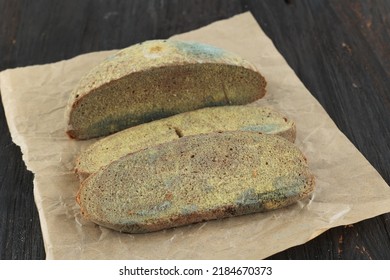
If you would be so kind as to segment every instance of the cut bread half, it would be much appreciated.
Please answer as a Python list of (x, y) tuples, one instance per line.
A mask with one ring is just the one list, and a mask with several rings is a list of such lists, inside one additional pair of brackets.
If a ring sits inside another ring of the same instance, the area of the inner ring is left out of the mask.
[(97, 171), (102, 167), (123, 156), (141, 149), (173, 140), (185, 136), (212, 132), (215, 131), (255, 131), (270, 134), (274, 134), (282, 136), (292, 142), (295, 142), (296, 132), (295, 123), (282, 114), (276, 111), (266, 107), (248, 106), (221, 106), (201, 109), (176, 115), (171, 117), (132, 127), (101, 139), (96, 142), (80, 154), (76, 162), (75, 170), (81, 180), (83, 180), (91, 174)]
[(314, 190), (315, 180), (308, 167), (305, 156), (293, 143), (279, 136), (246, 131), (229, 131), (188, 136), (131, 153), (111, 163), (90, 176), (82, 183), (77, 198), (83, 216), (97, 224), (122, 232), (135, 233), (146, 233), (204, 221), (278, 209), (289, 205), (308, 196)]
[(199, 43), (171, 40), (153, 40), (131, 46), (122, 50), (110, 57), (94, 68), (82, 78), (70, 97), (67, 108), (67, 116), (68, 124), (67, 133), (71, 138), (80, 139), (88, 139), (108, 135), (132, 126), (184, 112), (206, 107), (229, 105), (241, 105), (250, 103), (264, 96), (266, 84), (264, 77), (260, 74), (254, 65), (237, 55), (216, 47)]

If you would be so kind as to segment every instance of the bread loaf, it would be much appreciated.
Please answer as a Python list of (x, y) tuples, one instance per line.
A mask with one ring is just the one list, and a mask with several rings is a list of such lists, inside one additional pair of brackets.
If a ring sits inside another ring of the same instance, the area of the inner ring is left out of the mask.
[(225, 105), (240, 105), (252, 102), (264, 96), (266, 81), (251, 63), (234, 54), (219, 48), (198, 43), (170, 40), (153, 40), (131, 46), (108, 58), (82, 78), (79, 84), (72, 93), (67, 106), (67, 113), (68, 125), (67, 132), (70, 137), (77, 139), (86, 139), (108, 135), (132, 126), (184, 112), (206, 107)]
[(80, 154), (76, 162), (75, 170), (81, 180), (83, 180), (91, 174), (95, 172), (100, 168), (125, 155), (147, 147), (167, 142), (185, 136), (206, 133), (214, 131), (232, 131), (236, 130), (249, 131), (255, 131), (283, 136), (291, 142), (295, 142), (296, 131), (295, 124), (292, 120), (288, 120), (285, 116), (269, 108), (254, 106), (223, 106), (217, 107), (205, 108), (179, 114), (159, 120), (129, 128), (106, 137), (99, 140)]
[(137, 233), (146, 233), (208, 220), (217, 219), (276, 209), (287, 206), (307, 196), (314, 189), (314, 176), (310, 173), (305, 157), (293, 143), (281, 137), (246, 131), (212, 133), (182, 137), (178, 139), (131, 153), (113, 162), (87, 178), (81, 185), (77, 198), (84, 216), (97, 224), (122, 232)]

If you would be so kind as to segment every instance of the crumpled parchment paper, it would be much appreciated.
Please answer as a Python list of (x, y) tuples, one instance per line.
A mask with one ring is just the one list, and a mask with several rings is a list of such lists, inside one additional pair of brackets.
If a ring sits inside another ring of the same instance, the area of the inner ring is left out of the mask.
[(83, 75), (109, 55), (113, 54), (115, 50), (87, 54), (55, 63), (7, 70), (0, 73), (0, 90), (12, 139), (21, 148), (27, 168), (34, 173), (34, 194), (40, 217), (47, 259), (261, 259), (293, 246), (306, 242), (332, 227), (354, 223), (390, 211), (390, 188), (377, 172), (340, 131), (321, 106), (304, 86), (276, 49), (270, 39), (266, 36), (250, 13), (244, 13), (174, 37), (178, 39), (196, 41), (212, 44), (237, 53), (255, 64), (268, 81), (267, 96), (249, 106), (269, 106), (283, 113), (297, 123), (297, 145), (306, 155), (317, 182), (316, 190), (310, 198), (281, 210), (203, 223), (147, 234), (124, 234), (100, 227), (82, 218), (74, 197), (80, 184), (73, 172), (74, 160), (78, 153), (94, 141), (71, 141), (65, 134), (66, 126), (64, 112), (69, 94)]

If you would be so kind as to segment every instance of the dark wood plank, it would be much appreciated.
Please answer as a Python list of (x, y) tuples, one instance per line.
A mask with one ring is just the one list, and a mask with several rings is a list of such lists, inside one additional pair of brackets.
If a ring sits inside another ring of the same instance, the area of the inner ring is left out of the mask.
[[(94, 0), (75, 0), (71, 1), (51, 0), (0, 0), (0, 70), (21, 66), (47, 63), (70, 58), (76, 55), (93, 51), (121, 48), (148, 39), (163, 38), (200, 27), (219, 19), (227, 18), (235, 14), (250, 10), (305, 85), (320, 102), (338, 126), (378, 171), (389, 184), (390, 180), (390, 91), (390, 43), (390, 2), (385, 0), (365, 1), (277, 0), (273, 1), (173, 0), (135, 0), (131, 1), (117, 0), (98, 1)], [(0, 115), (0, 223), (0, 259), (41, 259), (45, 257), (37, 213), (32, 196), (33, 175), (26, 170), (19, 148), (11, 141), (2, 105)], [(390, 215), (386, 214), (353, 225), (334, 228), (307, 243), (274, 255), (269, 259), (390, 259)]]
[(122, 48), (141, 41), (160, 38), (166, 38), (174, 34), (188, 31), (208, 24), (214, 21), (232, 16), (243, 11), (240, 1), (230, 1), (214, 0), (210, 1), (200, 0), (188, 1), (174, 0), (164, 1), (160, 0), (148, 1), (143, 0), (118, 1), (73, 0), (69, 1), (53, 0), (38, 0), (34, 1), (24, 0), (11, 1), (1, 0), (0, 2), (2, 36), (0, 40), (0, 49), (3, 56), (0, 66), (0, 70), (21, 66), (54, 62), (88, 52)]
[[(390, 1), (349, 1), (347, 5), (345, 1), (291, 1), (276, 1), (272, 6), (266, 1), (248, 1), (248, 6), (264, 30), (311, 93), (317, 98), (340, 129), (362, 153), (378, 171), (388, 184), (390, 181), (390, 95), (389, 91), (390, 85), (389, 73), (390, 51), (389, 17)], [(389, 213), (378, 217), (367, 220), (350, 227), (340, 227), (329, 231), (308, 243), (275, 255), (270, 258), (295, 259), (390, 259), (389, 226)]]
[(39, 219), (35, 204), (33, 198), (33, 177), (32, 173), (27, 171), (21, 156), (20, 148), (14, 144), (12, 142), (8, 128), (5, 123), (4, 111), (3, 106), (0, 106), (0, 160), (0, 255), (0, 259), (40, 259), (45, 257), (41, 233)]
[[(188, 1), (173, 0), (167, 1), (153, 1), (135, 0), (131, 1), (57, 0), (38, 0), (34, 1), (22, 0), (11, 1), (0, 0), (0, 71), (8, 68), (53, 62), (72, 57), (86, 52), (122, 48), (135, 43), (150, 39), (163, 38), (203, 26), (220, 19), (227, 18), (243, 11), (240, 1), (204, 0)], [(19, 147), (12, 143), (5, 119), (3, 107), (1, 105), (0, 119), (1, 131), (0, 158), (7, 159), (0, 162), (0, 259), (43, 259), (45, 256), (37, 211), (34, 204), (32, 190), (33, 175), (26, 170)]]
[[(373, 17), (366, 1), (349, 1), (354, 3), (348, 6), (338, 1), (291, 1), (289, 5), (283, 5), (281, 1), (276, 1), (279, 5), (267, 5), (263, 1), (254, 2), (248, 1), (249, 6), (265, 31), (273, 40), (276, 46), (283, 55), (305, 85), (320, 102), (341, 130), (355, 145), (389, 183), (390, 147), (390, 95), (388, 90), (390, 86), (389, 72), (390, 54), (389, 13), (390, 5), (389, 1), (376, 1), (369, 6), (377, 13), (376, 17), (387, 21), (374, 27), (372, 23), (367, 23), (367, 18)], [(364, 18), (363, 9), (368, 13)], [(371, 103), (375, 106), (366, 106)], [(347, 8), (353, 8), (352, 12)]]

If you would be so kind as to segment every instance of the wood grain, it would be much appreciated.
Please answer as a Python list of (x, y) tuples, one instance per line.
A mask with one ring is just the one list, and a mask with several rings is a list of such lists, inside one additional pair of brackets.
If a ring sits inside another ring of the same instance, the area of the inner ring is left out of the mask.
[[(390, 34), (390, 1), (383, 0), (357, 1), (286, 0), (264, 1), (234, 0), (230, 1), (216, 0), (157, 0), (153, 1), (137, 0), (130, 1), (120, 0), (74, 0), (70, 1), (52, 0), (0, 0), (0, 70), (22, 66), (54, 62), (92, 51), (122, 48), (148, 39), (165, 38), (177, 33), (185, 32), (234, 15), (249, 10), (308, 89), (317, 98), (340, 129), (352, 142), (378, 171), (388, 184), (390, 184)], [(4, 107), (0, 107), (0, 259), (44, 259), (45, 255), (39, 221), (32, 194), (33, 184), (33, 174), (26, 170), (19, 147), (12, 143), (4, 114)], [(274, 255), (269, 259), (390, 259), (390, 213), (352, 225), (334, 228), (307, 243)]]
[[(362, 153), (378, 171), (389, 185), (390, 179), (390, 110), (389, 95), (390, 81), (389, 77), (390, 41), (390, 20), (389, 16), (390, 3), (386, 1), (344, 1), (291, 1), (284, 5), (280, 0), (271, 5), (265, 1), (254, 2), (248, 1), (249, 8), (267, 34), (307, 88), (319, 101), (340, 129)], [(275, 255), (270, 258), (295, 259), (390, 259), (389, 227), (389, 213), (348, 227), (340, 227), (329, 231), (306, 244)]]

